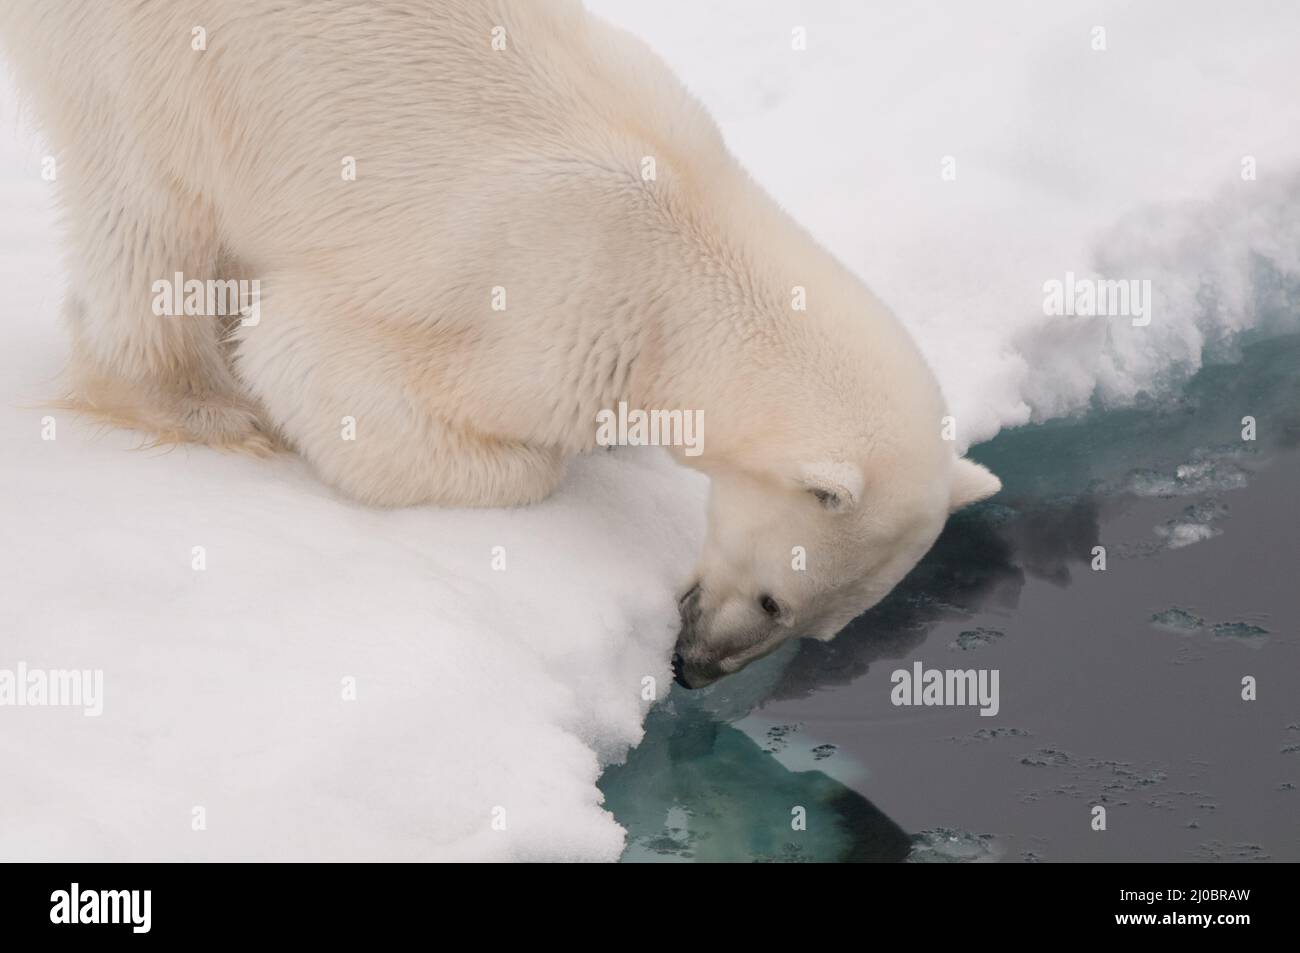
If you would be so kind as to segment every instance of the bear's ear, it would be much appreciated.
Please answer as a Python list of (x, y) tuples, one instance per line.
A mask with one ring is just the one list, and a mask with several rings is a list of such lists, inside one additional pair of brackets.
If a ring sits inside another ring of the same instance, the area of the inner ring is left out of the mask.
[(864, 480), (861, 469), (853, 464), (834, 462), (808, 463), (801, 467), (798, 481), (800, 486), (815, 497), (829, 511), (846, 511), (856, 506), (862, 494)]
[(954, 512), (966, 506), (988, 498), (998, 492), (1002, 487), (1001, 481), (984, 466), (964, 458), (960, 458), (955, 461), (951, 494), (950, 511)]

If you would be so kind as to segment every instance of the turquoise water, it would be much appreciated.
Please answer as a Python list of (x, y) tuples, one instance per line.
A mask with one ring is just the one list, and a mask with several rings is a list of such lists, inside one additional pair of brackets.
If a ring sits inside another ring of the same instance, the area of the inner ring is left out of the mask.
[[(1293, 579), (1300, 557), (1295, 487), (1300, 475), (1300, 336), (1286, 336), (1236, 347), (1233, 361), (1204, 367), (1174, 397), (1008, 431), (972, 452), (1005, 481), (998, 498), (954, 517), (933, 551), (892, 595), (830, 643), (799, 643), (702, 692), (675, 690), (648, 718), (645, 741), (601, 779), (607, 805), (629, 832), (624, 861), (880, 861), (1300, 859), (1300, 602)], [(889, 671), (917, 659), (929, 664), (994, 665), (1003, 673), (1003, 711), (994, 719), (963, 712), (892, 708), (887, 699)], [(1112, 811), (1120, 836), (1095, 835), (1082, 813), (1098, 802)], [(1235, 687), (1244, 673), (1262, 679), (1258, 702), (1241, 703)], [(1108, 571), (1092, 572), (1093, 546), (1107, 547)], [(1242, 417), (1256, 418), (1256, 440), (1242, 440)]]

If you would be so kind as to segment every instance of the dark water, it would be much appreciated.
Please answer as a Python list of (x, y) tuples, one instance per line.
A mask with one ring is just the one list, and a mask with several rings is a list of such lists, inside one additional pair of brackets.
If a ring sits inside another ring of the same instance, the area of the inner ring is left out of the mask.
[[(1300, 357), (1300, 335), (1247, 345), (1234, 363), (1204, 368), (1173, 400), (1007, 432), (972, 453), (1001, 476), (1006, 488), (995, 500), (953, 517), (935, 549), (895, 593), (830, 643), (800, 642), (703, 692), (674, 691), (651, 715), (644, 742), (601, 780), (609, 808), (628, 831), (627, 861), (1300, 860)], [(992, 669), (999, 672), (1000, 711), (987, 718), (971, 707), (895, 707), (890, 674), (918, 661), (927, 668)], [(1256, 418), (1256, 440), (1242, 440), (1242, 417)], [(1094, 807), (1106, 809), (1106, 830), (1093, 830)], [(1093, 570), (1095, 546), (1105, 546), (1106, 569)], [(1256, 680), (1256, 699), (1242, 700), (1245, 678)]]

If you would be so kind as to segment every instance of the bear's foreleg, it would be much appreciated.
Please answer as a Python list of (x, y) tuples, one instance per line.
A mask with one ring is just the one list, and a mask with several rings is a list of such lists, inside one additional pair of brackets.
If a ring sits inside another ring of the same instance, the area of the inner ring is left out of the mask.
[(473, 431), (471, 426), (450, 424), (453, 409), (432, 394), (427, 382), (432, 373), (420, 355), (437, 344), (373, 313), (332, 288), (329, 279), (300, 274), (267, 276), (259, 324), (238, 329), (237, 372), (279, 432), (308, 460), (323, 480), (355, 499), (372, 505), (395, 506), (426, 504), (473, 507), (515, 506), (538, 502), (552, 493), (564, 474), (565, 455), (560, 449)]

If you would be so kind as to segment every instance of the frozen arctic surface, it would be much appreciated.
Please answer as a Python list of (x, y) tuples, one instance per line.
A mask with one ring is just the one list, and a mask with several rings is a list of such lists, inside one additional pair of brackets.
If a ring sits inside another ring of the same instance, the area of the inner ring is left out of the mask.
[[(698, 547), (703, 482), (655, 455), (603, 453), (578, 462), (556, 498), (524, 512), (370, 511), (336, 499), (295, 460), (247, 461), (196, 449), (131, 452), (137, 440), (31, 405), (51, 393), (65, 348), (56, 320), (62, 280), (41, 146), (24, 130), (7, 89), (0, 96), (0, 266), (8, 346), (0, 350), (0, 505), (7, 543), (0, 554), (0, 667), (103, 668), (104, 714), (45, 708), (0, 708), (0, 856), (6, 859), (317, 858), (617, 858), (624, 840), (594, 785), (602, 767), (641, 737), (646, 675), (666, 687), (675, 613), (672, 597)], [(1228, 334), (1269, 320), (1269, 296), (1296, 283), (1300, 106), (1293, 46), (1300, 14), (1286, 4), (865, 4), (598, 0), (593, 8), (648, 39), (717, 115), (729, 142), (762, 183), (889, 301), (914, 330), (945, 384), (965, 443), (1010, 425), (1172, 385)], [(1133, 329), (1125, 320), (1043, 318), (1042, 283), (1067, 272), (1152, 280), (1157, 304), (1151, 327)], [(1241, 180), (1242, 157), (1256, 156), (1259, 180)], [(791, 51), (792, 27), (807, 28), (808, 49)], [(1093, 26), (1106, 28), (1107, 51), (1091, 50)], [(943, 156), (956, 159), (956, 180), (940, 179)], [(57, 439), (42, 440), (44, 416), (54, 416)], [(192, 830), (193, 808), (205, 808), (206, 831)], [(192, 569), (193, 547), (204, 547), (206, 570)], [(342, 699), (344, 679), (355, 679), (356, 701)]]

